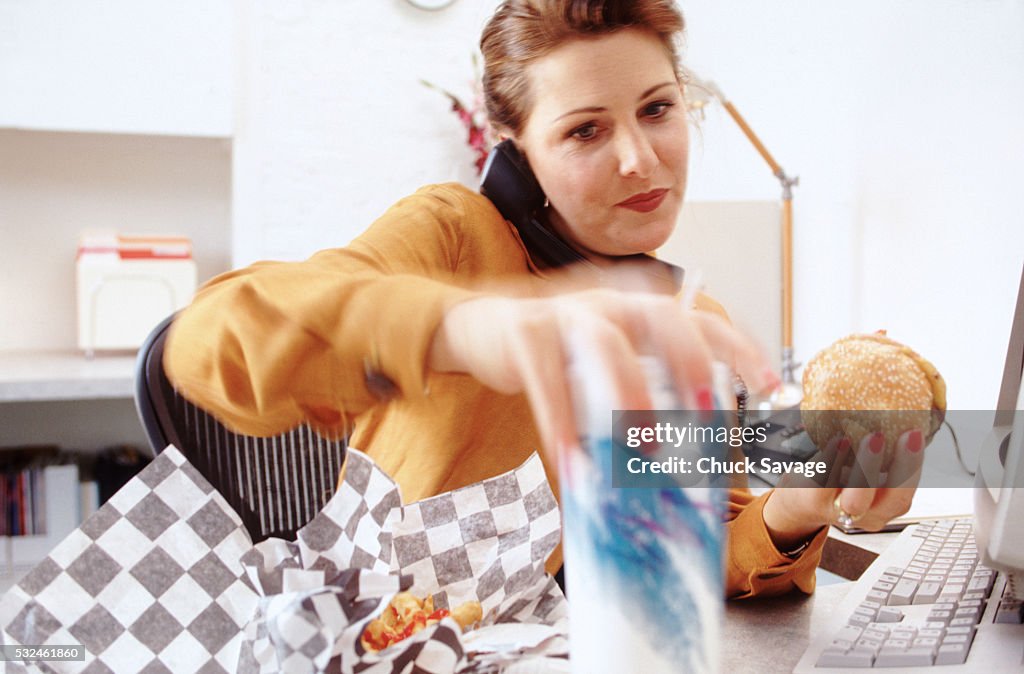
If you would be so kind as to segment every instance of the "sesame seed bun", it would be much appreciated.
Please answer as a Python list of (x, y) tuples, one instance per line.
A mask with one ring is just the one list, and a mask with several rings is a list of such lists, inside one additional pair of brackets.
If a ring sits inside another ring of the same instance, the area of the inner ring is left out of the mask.
[[(808, 363), (803, 376), (804, 397), (801, 406), (801, 417), (809, 435), (818, 447), (824, 447), (835, 437), (845, 435), (856, 448), (865, 435), (879, 431), (885, 433), (887, 457), (891, 457), (899, 436), (906, 431), (920, 428), (929, 440), (941, 425), (946, 409), (946, 389), (944, 380), (933, 365), (910, 348), (890, 338), (881, 331), (873, 334), (856, 334), (844, 337), (820, 352)], [(849, 414), (861, 411), (880, 411), (876, 414)]]

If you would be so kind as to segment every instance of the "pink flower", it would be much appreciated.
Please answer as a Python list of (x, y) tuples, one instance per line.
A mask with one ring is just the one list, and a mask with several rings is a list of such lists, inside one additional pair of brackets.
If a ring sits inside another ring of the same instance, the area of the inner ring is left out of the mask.
[[(474, 164), (478, 175), (482, 172), (489, 152), (496, 143), (483, 102), (482, 88), (478, 74), (472, 85), (473, 90), (472, 107), (467, 107), (456, 95), (425, 80), (421, 80), (422, 84), (441, 93), (448, 98), (451, 104), (451, 109), (456, 115), (467, 132), (467, 145), (473, 152), (475, 156)], [(477, 70), (477, 62), (474, 56), (474, 70)]]

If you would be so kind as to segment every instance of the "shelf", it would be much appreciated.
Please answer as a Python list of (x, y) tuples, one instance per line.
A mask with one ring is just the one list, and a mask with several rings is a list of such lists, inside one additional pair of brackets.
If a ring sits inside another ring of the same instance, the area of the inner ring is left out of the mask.
[(0, 351), (0, 402), (79, 400), (123, 398), (132, 398), (136, 356), (132, 353), (119, 353), (115, 355), (98, 354), (91, 359), (76, 351)]

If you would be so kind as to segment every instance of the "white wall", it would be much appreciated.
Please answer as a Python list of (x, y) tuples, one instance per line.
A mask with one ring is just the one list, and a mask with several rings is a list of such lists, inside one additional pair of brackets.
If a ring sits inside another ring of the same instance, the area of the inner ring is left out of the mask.
[[(847, 332), (885, 328), (932, 359), (948, 379), (951, 407), (984, 409), (994, 405), (1008, 337), (1012, 306), (1024, 261), (1024, 122), (1024, 3), (1013, 0), (862, 0), (856, 3), (826, 3), (807, 0), (767, 3), (709, 0), (683, 2), (689, 25), (688, 63), (704, 77), (717, 80), (786, 170), (802, 178), (795, 194), (795, 346), (800, 360)], [(778, 182), (721, 109), (709, 111), (692, 162), (691, 199), (742, 199), (778, 196)]]
[(239, 74), (234, 146), (234, 260), (239, 266), (264, 257), (280, 259), (303, 258), (318, 249), (346, 244), (394, 201), (424, 184), (456, 179), (475, 184), (471, 155), (464, 148), (464, 132), (444, 97), (419, 83), (424, 78), (465, 98), (470, 94), (472, 60), (481, 29), (498, 0), (461, 0), (441, 12), (417, 10), (403, 0), (345, 1), (276, 0), (238, 4)]

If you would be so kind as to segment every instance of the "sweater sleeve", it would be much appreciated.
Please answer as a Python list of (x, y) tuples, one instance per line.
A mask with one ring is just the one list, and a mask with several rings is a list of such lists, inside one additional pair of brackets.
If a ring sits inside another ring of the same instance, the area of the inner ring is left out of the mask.
[(174, 322), (165, 351), (164, 366), (174, 386), (188, 399), (218, 417), (228, 428), (248, 435), (267, 436), (281, 433), (307, 421), (323, 432), (337, 436), (349, 430), (353, 419), (368, 408), (391, 397), (424, 395), (427, 357), (433, 335), (448, 308), (477, 294), (457, 284), (456, 276), (463, 240), (463, 221), (474, 217), (458, 189), (433, 185), (399, 202), (348, 247), (323, 251), (302, 262), (265, 262), (221, 275), (206, 284)]
[(725, 579), (727, 597), (736, 599), (784, 594), (796, 589), (809, 594), (815, 589), (815, 571), (820, 561), (827, 533), (825, 527), (814, 536), (809, 545), (797, 558), (791, 559), (779, 552), (771, 539), (763, 518), (763, 509), (769, 494), (754, 497), (745, 489), (732, 489), (729, 494), (727, 531), (728, 539)]
[[(773, 543), (763, 518), (763, 509), (769, 493), (755, 498), (746, 488), (730, 489), (726, 524), (728, 540), (725, 568), (725, 588), (727, 597), (735, 599), (779, 595), (798, 589), (809, 594), (813, 592), (816, 580), (815, 571), (820, 561), (828, 529), (823, 527), (798, 558), (792, 559), (782, 554)], [(722, 306), (709, 296), (699, 293), (695, 308), (715, 314), (728, 321), (729, 317)]]

